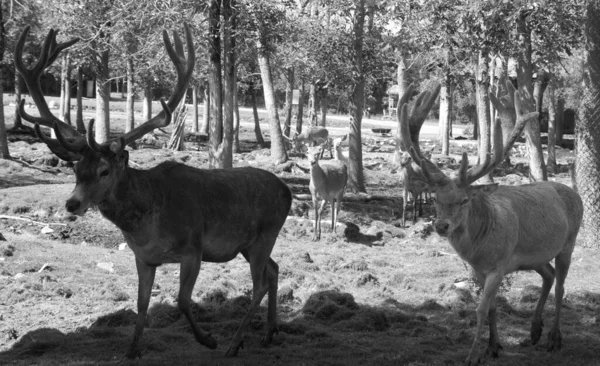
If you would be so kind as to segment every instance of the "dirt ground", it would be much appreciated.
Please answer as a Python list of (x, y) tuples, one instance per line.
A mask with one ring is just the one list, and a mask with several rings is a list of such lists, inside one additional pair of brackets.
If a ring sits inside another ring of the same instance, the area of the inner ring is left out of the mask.
[[(402, 196), (396, 168), (392, 165), (393, 137), (376, 134), (363, 135), (364, 163), (368, 195), (346, 194), (336, 235), (328, 232), (328, 209), (323, 220), (324, 233), (321, 242), (311, 242), (314, 213), (309, 202), (298, 198), (274, 248), (273, 258), (280, 266), (278, 302), (279, 332), (268, 348), (260, 347), (266, 315), (265, 302), (246, 332), (244, 348), (235, 359), (223, 356), (250, 302), (251, 284), (248, 264), (241, 257), (225, 264), (204, 263), (193, 294), (195, 319), (216, 338), (220, 346), (212, 351), (196, 343), (186, 320), (177, 311), (178, 265), (164, 265), (158, 269), (147, 327), (143, 338), (142, 360), (123, 360), (133, 333), (138, 283), (133, 253), (121, 245), (124, 241), (120, 231), (93, 209), (81, 218), (67, 215), (63, 204), (74, 186), (74, 176), (69, 165), (54, 158), (45, 145), (24, 134), (11, 134), (10, 150), (15, 161), (0, 161), (0, 232), (6, 240), (0, 239), (0, 364), (29, 365), (101, 365), (118, 363), (148, 365), (204, 364), (213, 365), (459, 365), (465, 360), (474, 336), (479, 289), (470, 279), (470, 271), (444, 239), (431, 232), (434, 209), (426, 204), (425, 213), (414, 225), (409, 212), (407, 226), (401, 228)], [(549, 354), (545, 348), (546, 334), (537, 346), (528, 345), (530, 322), (542, 283), (537, 273), (520, 272), (507, 277), (497, 299), (499, 336), (503, 348), (498, 359), (485, 359), (487, 365), (600, 365), (600, 265), (600, 253), (577, 246), (567, 284), (562, 314), (563, 349)], [(168, 159), (203, 168), (207, 168), (207, 145), (202, 142), (188, 142), (186, 152), (172, 152), (151, 147), (130, 152), (131, 166), (140, 169), (148, 168)], [(235, 155), (234, 166), (252, 165), (275, 171), (268, 158), (268, 150), (257, 149), (251, 129), (242, 129), (243, 153)], [(518, 142), (513, 155), (513, 166), (496, 169), (496, 180), (502, 184), (519, 184), (527, 182), (524, 144)], [(309, 176), (299, 168), (291, 172), (276, 172), (300, 198), (308, 193)], [(558, 148), (559, 171), (549, 178), (570, 185), (567, 164), (573, 158), (571, 150)], [(457, 160), (463, 150), (474, 156), (475, 146), (472, 140), (452, 139), (452, 157)], [(551, 293), (544, 312), (545, 333), (553, 322), (554, 299)], [(308, 167), (307, 161), (300, 156), (291, 157), (299, 166)], [(457, 163), (450, 161), (444, 167), (454, 169)], [(425, 141), (427, 148), (435, 144)]]

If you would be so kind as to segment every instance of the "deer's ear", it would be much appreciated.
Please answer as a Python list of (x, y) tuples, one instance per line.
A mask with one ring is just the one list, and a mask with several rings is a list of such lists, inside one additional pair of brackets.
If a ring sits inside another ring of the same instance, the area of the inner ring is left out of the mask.
[(123, 150), (117, 157), (118, 162), (120, 167), (123, 169), (128, 166), (128, 162), (129, 154), (127, 150)]

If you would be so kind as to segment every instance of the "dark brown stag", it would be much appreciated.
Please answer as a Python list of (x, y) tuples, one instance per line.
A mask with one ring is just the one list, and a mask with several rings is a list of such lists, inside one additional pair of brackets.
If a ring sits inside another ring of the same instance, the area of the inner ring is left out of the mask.
[[(27, 115), (21, 102), (20, 112), (23, 118), (36, 124), (37, 133), (56, 155), (65, 160), (75, 161), (76, 187), (65, 205), (68, 212), (83, 215), (89, 207), (96, 206), (104, 216), (120, 228), (129, 246), (135, 254), (139, 279), (138, 312), (133, 341), (127, 354), (130, 358), (141, 357), (140, 343), (157, 266), (166, 263), (180, 263), (180, 289), (177, 306), (189, 321), (197, 342), (213, 349), (218, 345), (214, 338), (195, 323), (190, 307), (192, 293), (202, 262), (228, 262), (241, 253), (250, 264), (253, 287), (252, 302), (227, 351), (227, 355), (234, 356), (243, 345), (243, 333), (264, 296), (268, 292), (267, 329), (262, 343), (268, 344), (277, 330), (276, 307), (278, 280), (278, 266), (270, 257), (276, 239), (290, 209), (292, 197), (288, 186), (271, 173), (259, 169), (247, 168), (224, 170), (203, 170), (172, 162), (166, 162), (148, 170), (137, 170), (129, 167), (127, 145), (156, 128), (168, 125), (171, 119), (171, 112), (185, 95), (195, 62), (194, 50), (190, 29), (185, 25), (187, 52), (186, 59), (182, 42), (175, 32), (173, 47), (165, 30), (163, 36), (166, 49), (176, 69), (178, 77), (174, 92), (168, 102), (162, 101), (163, 112), (115, 140), (100, 144), (94, 140), (92, 120), (89, 125), (86, 138), (51, 114), (40, 89), (39, 80), (41, 74), (57, 57), (59, 52), (76, 42), (56, 43), (56, 31), (51, 30), (46, 38), (37, 64), (31, 69), (26, 68), (22, 61), (23, 48), (29, 28), (23, 30), (15, 51), (16, 67), (25, 80), (40, 113), (40, 118)], [(45, 138), (40, 130), (40, 125), (54, 128), (58, 140)]]
[[(433, 226), (439, 235), (446, 237), (460, 256), (471, 265), (483, 287), (483, 293), (477, 311), (477, 328), (475, 338), (466, 361), (470, 365), (478, 363), (484, 355), (479, 350), (485, 322), (488, 318), (490, 337), (486, 353), (496, 358), (501, 347), (496, 326), (496, 294), (505, 274), (520, 270), (535, 270), (543, 279), (542, 292), (533, 317), (531, 328), (531, 341), (534, 345), (539, 341), (542, 331), (542, 312), (550, 290), (556, 277), (555, 298), (556, 306), (554, 323), (548, 335), (547, 350), (552, 351), (561, 348), (560, 315), (564, 290), (564, 286), (583, 212), (581, 199), (575, 191), (566, 185), (544, 181), (519, 186), (477, 185), (472, 184), (490, 172), (502, 161), (527, 122), (533, 118), (537, 118), (537, 113), (523, 114), (523, 104), (531, 99), (523, 97), (516, 91), (513, 100), (514, 120), (512, 124), (514, 128), (504, 144), (499, 120), (495, 124), (494, 158), (489, 155), (482, 163), (469, 169), (468, 157), (465, 152), (456, 178), (451, 179), (419, 153), (417, 140), (411, 139), (406, 104), (401, 109), (403, 134), (403, 142), (435, 191), (437, 216)], [(549, 263), (554, 259), (555, 268)]]

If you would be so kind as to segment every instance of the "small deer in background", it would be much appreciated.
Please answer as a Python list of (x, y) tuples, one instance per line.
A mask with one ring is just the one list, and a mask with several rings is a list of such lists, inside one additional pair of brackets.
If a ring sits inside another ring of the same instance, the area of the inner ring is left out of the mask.
[(404, 227), (406, 223), (406, 211), (409, 199), (409, 194), (412, 196), (413, 224), (417, 222), (417, 217), (423, 215), (423, 201), (426, 200), (426, 195), (430, 193), (432, 190), (430, 185), (423, 174), (421, 167), (414, 164), (412, 158), (408, 152), (403, 152), (398, 160), (399, 160), (401, 181), (403, 181), (403, 208), (401, 222), (402, 226)]
[[(341, 203), (347, 183), (348, 175), (346, 164), (338, 160), (333, 160), (321, 161), (320, 159), (323, 153), (324, 145), (308, 147), (308, 157), (310, 164), (310, 179), (309, 188), (311, 193), (313, 205), (315, 209), (315, 226), (314, 230), (313, 241), (320, 241), (321, 229), (321, 216), (327, 202), (331, 202), (332, 222), (332, 232), (336, 232), (336, 225)], [(320, 197), (322, 201), (319, 208), (318, 201)]]
[(345, 135), (341, 137), (338, 137), (334, 138), (330, 143), (335, 151), (335, 159), (340, 161), (346, 164), (347, 166), (348, 162), (348, 158), (344, 153), (342, 147), (342, 146), (346, 140), (347, 142), (348, 134)]
[(295, 134), (290, 138), (288, 138), (291, 142), (295, 149), (298, 151), (304, 150), (304, 147), (311, 147), (325, 144), (329, 151), (332, 159), (334, 157), (333, 153), (332, 148), (329, 142), (329, 132), (325, 127), (317, 126), (315, 127), (311, 127), (299, 134)]
[[(450, 178), (421, 154), (411, 137), (418, 136), (418, 130), (411, 130), (406, 101), (399, 109), (403, 141), (412, 158), (422, 169), (424, 175), (436, 194), (436, 209), (438, 214), (433, 226), (437, 233), (446, 238), (462, 259), (469, 263), (483, 287), (483, 291), (477, 311), (477, 325), (475, 337), (466, 360), (467, 365), (479, 364), (484, 355), (479, 351), (486, 319), (489, 325), (489, 343), (485, 353), (497, 358), (501, 346), (498, 338), (496, 311), (496, 294), (506, 274), (521, 270), (535, 270), (542, 278), (542, 291), (532, 319), (530, 335), (532, 344), (537, 344), (542, 334), (542, 312), (555, 278), (555, 314), (554, 323), (548, 335), (547, 350), (552, 351), (561, 349), (560, 317), (564, 292), (564, 283), (569, 269), (577, 235), (582, 221), (583, 207), (581, 198), (573, 189), (560, 183), (543, 181), (518, 186), (474, 185), (477, 180), (493, 171), (503, 160), (529, 120), (537, 118), (538, 113), (523, 114), (525, 110), (534, 110), (532, 98), (516, 91), (513, 96), (514, 126), (507, 141), (503, 141), (500, 120), (495, 122), (493, 159), (489, 153), (484, 161), (470, 169), (467, 154), (463, 153), (461, 164), (455, 178)], [(550, 263), (554, 260), (555, 267)]]
[[(201, 344), (213, 350), (217, 345), (216, 340), (195, 322), (191, 309), (191, 296), (203, 261), (223, 263), (231, 260), (241, 253), (249, 263), (253, 286), (252, 299), (247, 312), (227, 349), (226, 356), (235, 356), (243, 345), (243, 334), (264, 297), (268, 293), (267, 324), (263, 344), (268, 345), (278, 330), (276, 309), (278, 282), (278, 264), (270, 258), (274, 244), (291, 208), (292, 194), (287, 185), (273, 174), (264, 170), (252, 168), (217, 169), (203, 170), (172, 161), (162, 163), (150, 170), (139, 170), (129, 167), (129, 154), (125, 147), (156, 128), (166, 127), (171, 122), (171, 112), (185, 96), (195, 63), (191, 29), (185, 24), (187, 58), (185, 57), (183, 43), (175, 32), (173, 48), (165, 30), (163, 37), (166, 50), (177, 71), (177, 82), (168, 103), (161, 100), (162, 112), (116, 139), (101, 143), (95, 141), (92, 120), (89, 124), (86, 138), (71, 126), (61, 121), (51, 113), (41, 91), (40, 76), (57, 58), (60, 51), (74, 44), (77, 40), (57, 44), (55, 31), (51, 29), (45, 41), (37, 64), (28, 69), (23, 62), (23, 51), (29, 27), (22, 32), (15, 49), (15, 66), (22, 76), (40, 113), (40, 117), (31, 116), (24, 111), (24, 99), (20, 103), (19, 112), (23, 119), (35, 123), (36, 134), (61, 159), (75, 162), (76, 187), (65, 205), (68, 212), (82, 216), (89, 207), (96, 206), (103, 216), (120, 228), (124, 237), (135, 256), (139, 281), (137, 306), (138, 312), (132, 343), (126, 355), (130, 358), (142, 357), (140, 345), (157, 267), (165, 263), (180, 263), (180, 288), (177, 302), (180, 310), (188, 320), (195, 338)], [(45, 137), (40, 130), (40, 125), (53, 128), (56, 134), (56, 140)]]

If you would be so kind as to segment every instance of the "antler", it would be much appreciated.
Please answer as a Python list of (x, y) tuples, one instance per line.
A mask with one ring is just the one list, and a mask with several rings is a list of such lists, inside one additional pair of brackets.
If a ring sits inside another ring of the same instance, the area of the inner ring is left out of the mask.
[(58, 31), (51, 29), (46, 37), (39, 56), (37, 63), (30, 69), (25, 66), (23, 62), (23, 51), (26, 39), (31, 27), (27, 25), (21, 34), (15, 47), (14, 55), (15, 67), (22, 77), (26, 84), (30, 94), (35, 103), (40, 114), (40, 117), (34, 117), (25, 112), (24, 107), (24, 99), (20, 101), (19, 112), (22, 118), (30, 122), (35, 123), (52, 128), (56, 125), (65, 136), (75, 140), (77, 145), (80, 146), (86, 142), (77, 130), (71, 126), (63, 122), (51, 113), (41, 90), (40, 82), (40, 78), (45, 69), (53, 63), (57, 58), (60, 52), (76, 43), (79, 39), (75, 38), (63, 43), (57, 43), (56, 38)]
[[(167, 110), (171, 111), (175, 109), (185, 95), (187, 90), (189, 80), (192, 75), (195, 63), (195, 54), (191, 31), (187, 23), (183, 23), (185, 32), (188, 58), (185, 57), (182, 41), (177, 33), (173, 31), (174, 49), (168, 36), (167, 30), (163, 31), (163, 38), (166, 50), (176, 69), (178, 79), (174, 91), (166, 105), (162, 100), (163, 107), (163, 111), (141, 125), (123, 135), (116, 141), (109, 141), (101, 145), (112, 146), (110, 150), (117, 149), (119, 151), (125, 148), (126, 145), (131, 143), (157, 128), (165, 127), (170, 123), (171, 117), (167, 118)], [(88, 143), (98, 145), (92, 136), (88, 138)], [(120, 145), (114, 146), (115, 142)]]
[[(515, 91), (512, 87), (513, 95), (502, 99), (504, 103), (512, 99), (513, 105), (512, 110), (516, 117), (515, 125), (510, 134), (507, 140), (503, 142), (502, 128), (500, 122), (500, 118), (496, 119), (494, 127), (495, 129), (494, 154), (493, 158), (488, 154), (485, 159), (484, 162), (467, 170), (468, 164), (467, 154), (463, 153), (462, 159), (458, 174), (457, 183), (460, 186), (467, 186), (489, 173), (502, 162), (504, 158), (522, 132), (527, 122), (538, 117), (539, 113), (535, 112), (524, 114), (526, 111), (534, 109), (531, 96), (521, 91)], [(507, 104), (503, 104), (504, 109), (502, 113), (507, 114), (512, 113), (509, 109)], [(490, 99), (494, 100), (494, 104), (499, 101), (494, 97), (493, 99), (490, 92)], [(509, 93), (512, 89), (507, 85)]]

